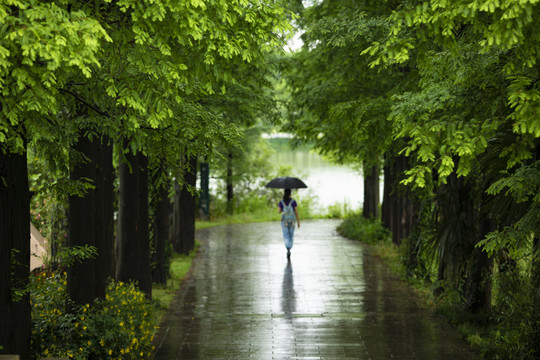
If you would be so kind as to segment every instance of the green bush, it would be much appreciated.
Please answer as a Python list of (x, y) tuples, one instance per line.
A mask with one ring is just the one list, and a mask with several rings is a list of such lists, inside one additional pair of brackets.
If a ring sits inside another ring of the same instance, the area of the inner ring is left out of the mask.
[(322, 215), (326, 218), (340, 219), (349, 217), (354, 216), (355, 210), (353, 210), (350, 204), (346, 201), (344, 202), (337, 202), (329, 206), (326, 210), (326, 213)]
[(69, 312), (64, 311), (68, 300), (66, 288), (67, 283), (65, 274), (42, 275), (32, 276), (31, 296), (32, 310), (32, 350), (36, 357), (68, 357), (72, 359), (151, 359), (153, 334), (155, 329), (152, 305), (147, 301), (144, 295), (132, 284), (111, 281), (108, 285), (105, 299), (96, 301), (93, 305), (71, 306), (73, 310)]
[(382, 226), (380, 220), (376, 219), (367, 219), (361, 216), (356, 215), (346, 219), (338, 226), (337, 230), (341, 235), (354, 240), (360, 240), (366, 243), (373, 244), (382, 241), (389, 240), (391, 235), (390, 231)]

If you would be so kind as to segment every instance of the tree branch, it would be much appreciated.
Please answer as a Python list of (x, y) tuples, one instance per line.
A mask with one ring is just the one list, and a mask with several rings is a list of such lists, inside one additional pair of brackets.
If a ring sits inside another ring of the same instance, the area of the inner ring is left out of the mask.
[(89, 103), (76, 94), (69, 90), (65, 89), (59, 89), (60, 92), (66, 93), (72, 96), (79, 101), (88, 107), (93, 110), (101, 116), (110, 117), (110, 115)]

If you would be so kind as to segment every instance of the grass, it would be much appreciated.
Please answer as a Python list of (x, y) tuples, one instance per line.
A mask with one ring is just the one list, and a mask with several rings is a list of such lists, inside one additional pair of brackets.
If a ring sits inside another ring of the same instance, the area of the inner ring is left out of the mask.
[(230, 224), (238, 224), (260, 222), (264, 222), (279, 221), (279, 215), (275, 209), (270, 209), (260, 209), (252, 212), (248, 212), (230, 215), (226, 215), (216, 218), (214, 218), (208, 221), (200, 220), (196, 222), (196, 229), (201, 229), (208, 228), (221, 225)]
[[(232, 224), (241, 224), (261, 222), (272, 222), (280, 220), (280, 215), (277, 211), (277, 206), (271, 208), (266, 206), (263, 208), (258, 208), (252, 211), (236, 213), (231, 215), (224, 215), (213, 217), (210, 221), (198, 220), (196, 223), (196, 229), (203, 229), (221, 225)], [(316, 213), (311, 210), (311, 206), (308, 202), (308, 208), (300, 210), (300, 221), (312, 219), (335, 218), (342, 218), (348, 215), (352, 212), (348, 204), (336, 203), (328, 208), (326, 213)]]
[(192, 262), (198, 250), (200, 244), (196, 241), (195, 249), (188, 255), (173, 254), (171, 259), (170, 270), (170, 277), (165, 285), (153, 284), (152, 297), (156, 305), (156, 318), (161, 319), (165, 315), (181, 284), (191, 267)]

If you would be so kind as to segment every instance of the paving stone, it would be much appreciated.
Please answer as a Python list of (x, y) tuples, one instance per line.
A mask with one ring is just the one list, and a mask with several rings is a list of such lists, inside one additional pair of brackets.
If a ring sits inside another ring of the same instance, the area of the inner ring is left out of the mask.
[(156, 360), (189, 359), (412, 359), (447, 360), (476, 359), (476, 355), (448, 324), (420, 305), (416, 296), (407, 286), (391, 275), (383, 264), (369, 254), (365, 246), (360, 243), (342, 238), (334, 231), (339, 221), (329, 220), (303, 221), (302, 227), (296, 231), (291, 260), (287, 261), (279, 223), (230, 225), (197, 231), (197, 237), (202, 244), (190, 275), (179, 291), (176, 299), (156, 337)]

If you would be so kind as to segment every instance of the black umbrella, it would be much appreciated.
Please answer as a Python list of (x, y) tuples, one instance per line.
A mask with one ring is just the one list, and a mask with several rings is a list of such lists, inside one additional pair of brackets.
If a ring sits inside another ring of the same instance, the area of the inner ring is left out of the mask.
[(277, 177), (268, 182), (265, 187), (270, 188), (293, 189), (303, 188), (307, 188), (307, 185), (301, 180), (295, 177)]

